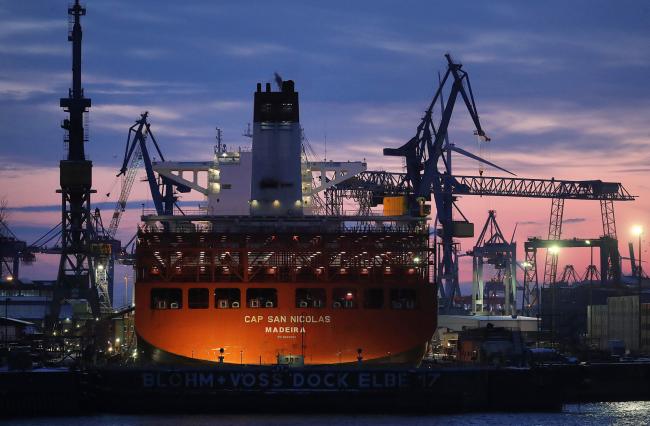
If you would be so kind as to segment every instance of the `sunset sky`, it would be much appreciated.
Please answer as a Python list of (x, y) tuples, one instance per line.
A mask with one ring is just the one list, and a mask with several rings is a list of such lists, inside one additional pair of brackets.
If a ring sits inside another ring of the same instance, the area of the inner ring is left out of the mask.
[[(483, 127), (492, 140), (483, 155), (521, 177), (621, 181), (637, 201), (615, 204), (620, 247), (625, 257), (633, 223), (645, 226), (643, 257), (648, 258), (650, 218), (650, 2), (640, 1), (479, 1), (445, 2), (336, 1), (262, 2), (88, 0), (88, 14), (83, 20), (83, 79), (86, 96), (91, 98), (89, 156), (95, 165), (94, 186), (98, 192), (92, 202), (102, 208), (105, 221), (109, 221), (120, 188), (113, 186), (121, 163), (127, 131), (142, 111), (149, 110), (152, 127), (168, 160), (209, 160), (217, 126), (223, 129), (225, 143), (232, 147), (248, 144), (241, 135), (252, 118), (252, 95), (257, 82), (272, 81), (274, 72), (294, 81), (301, 97), (301, 123), (319, 157), (337, 160), (368, 160), (369, 168), (402, 171), (400, 159), (382, 157), (383, 147), (397, 147), (412, 137), (437, 83), (437, 72), (444, 70), (447, 51), (469, 72)], [(70, 44), (67, 40), (67, 1), (44, 0), (23, 2), (0, 0), (0, 195), (9, 202), (9, 225), (19, 237), (30, 242), (59, 221), (58, 162), (64, 155), (60, 121), (66, 116), (58, 105), (70, 85)], [(550, 200), (464, 197), (459, 206), (480, 232), (489, 209), (496, 209), (499, 222), (509, 238), (518, 221), (516, 236), (521, 258), (526, 237), (547, 235)], [(564, 236), (593, 238), (602, 234), (598, 202), (566, 201)], [(457, 108), (450, 127), (451, 142), (479, 154), (465, 108)], [(151, 206), (144, 183), (136, 183), (130, 209), (118, 235), (127, 241), (134, 232), (141, 202)], [(44, 258), (39, 267), (26, 268), (25, 277), (55, 278), (55, 260)], [(571, 262), (581, 274), (587, 266), (588, 253), (568, 252), (560, 254), (560, 268)], [(458, 161), (455, 173), (478, 174), (476, 161)], [(470, 280), (470, 264), (462, 260), (462, 281)], [(462, 240), (463, 251), (471, 249), (473, 240)], [(485, 174), (500, 175), (499, 171), (487, 169)]]

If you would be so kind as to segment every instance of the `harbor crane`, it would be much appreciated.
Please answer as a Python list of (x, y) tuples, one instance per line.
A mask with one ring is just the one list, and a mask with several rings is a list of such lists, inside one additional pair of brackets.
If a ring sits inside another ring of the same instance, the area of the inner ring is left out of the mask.
[(8, 226), (4, 218), (0, 217), (0, 280), (11, 281), (18, 280), (20, 264), (21, 260), (29, 262), (33, 260), (33, 254), (27, 251), (26, 243), (18, 239)]
[(114, 236), (118, 228), (121, 217), (125, 209), (139, 167), (144, 165), (147, 181), (155, 208), (158, 215), (172, 215), (177, 199), (175, 191), (185, 193), (190, 191), (189, 187), (164, 175), (156, 176), (151, 155), (147, 146), (147, 140), (150, 139), (160, 160), (164, 165), (165, 159), (148, 121), (148, 112), (144, 111), (135, 123), (129, 128), (122, 167), (117, 176), (124, 176), (121, 189), (120, 196), (117, 202), (108, 231), (109, 235)]
[[(416, 131), (416, 135), (400, 148), (384, 148), (384, 155), (406, 157), (406, 176), (414, 191), (408, 198), (408, 204), (411, 214), (426, 215), (425, 205), (433, 195), (437, 213), (437, 221), (442, 227), (436, 232), (442, 241), (442, 261), (439, 268), (442, 284), (440, 288), (443, 304), (447, 309), (455, 298), (460, 293), (457, 274), (456, 257), (454, 253), (454, 237), (473, 237), (473, 227), (461, 226), (470, 222), (466, 220), (456, 224), (453, 219), (453, 209), (459, 210), (455, 203), (455, 198), (451, 189), (452, 163), (451, 153), (455, 152), (491, 166), (513, 175), (513, 173), (462, 149), (449, 142), (448, 129), (456, 101), (460, 94), (475, 127), (474, 133), (480, 140), (490, 141), (481, 125), (468, 74), (462, 68), (462, 64), (454, 62), (449, 54), (445, 54), (447, 69)], [(440, 121), (437, 128), (433, 121), (433, 109), (439, 102), (442, 111)], [(446, 102), (443, 98), (445, 88), (449, 82), (450, 87)]]
[[(329, 198), (336, 199), (344, 197), (357, 199), (364, 198), (374, 207), (387, 195), (403, 195), (408, 197), (410, 212), (422, 215), (428, 214), (426, 204), (433, 194), (436, 208), (436, 218), (441, 227), (434, 233), (441, 241), (442, 263), (434, 265), (436, 281), (439, 285), (442, 312), (450, 311), (459, 292), (454, 237), (473, 236), (473, 228), (465, 218), (455, 202), (458, 195), (545, 198), (551, 199), (553, 204), (549, 227), (549, 240), (558, 240), (560, 236), (565, 199), (600, 201), (604, 237), (616, 241), (616, 231), (613, 201), (631, 201), (635, 199), (621, 183), (590, 180), (535, 179), (518, 177), (466, 176), (453, 174), (451, 153), (455, 152), (513, 175), (509, 171), (455, 146), (448, 141), (447, 132), (454, 105), (459, 94), (463, 100), (475, 127), (475, 135), (483, 140), (488, 140), (480, 122), (468, 77), (461, 64), (456, 63), (446, 54), (447, 70), (412, 139), (398, 149), (386, 148), (383, 154), (406, 157), (406, 173), (395, 173), (383, 171), (365, 171), (329, 189)], [(538, 286), (535, 272), (535, 280), (525, 280), (523, 297), (527, 314), (538, 311)], [(620, 278), (620, 264), (618, 250), (615, 244), (607, 254), (607, 279), (615, 281)], [(555, 282), (557, 259), (548, 256), (545, 269), (549, 282)], [(442, 116), (437, 127), (433, 123), (433, 109), (438, 101), (442, 106)], [(446, 105), (441, 95), (448, 80), (451, 85)], [(463, 216), (464, 221), (453, 221), (454, 208)]]
[(58, 320), (61, 303), (67, 299), (84, 299), (88, 301), (94, 316), (101, 315), (100, 300), (93, 277), (93, 266), (92, 248), (93, 230), (90, 204), (91, 194), (96, 192), (92, 187), (92, 162), (85, 157), (85, 144), (88, 140), (85, 122), (85, 116), (91, 105), (91, 99), (85, 97), (81, 79), (81, 57), (82, 39), (81, 16), (86, 15), (86, 9), (79, 4), (79, 0), (67, 9), (71, 19), (71, 27), (68, 34), (68, 39), (72, 44), (72, 84), (67, 97), (60, 100), (60, 106), (69, 114), (61, 126), (66, 132), (65, 141), (67, 148), (66, 158), (60, 161), (60, 193), (62, 198), (61, 243), (60, 260), (52, 307), (47, 321), (49, 328), (53, 328)]

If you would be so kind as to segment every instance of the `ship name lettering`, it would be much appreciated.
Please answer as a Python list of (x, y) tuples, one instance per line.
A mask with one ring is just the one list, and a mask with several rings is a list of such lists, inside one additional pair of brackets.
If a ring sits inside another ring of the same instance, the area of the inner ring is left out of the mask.
[(323, 315), (317, 317), (313, 315), (291, 315), (291, 323), (330, 323), (332, 318), (328, 315), (323, 316)]
[(266, 326), (265, 329), (265, 333), (305, 333), (306, 331), (304, 327), (276, 327)]
[(267, 321), (267, 322), (272, 323), (285, 323), (287, 322), (287, 318), (285, 315), (279, 316), (275, 316), (269, 315)]
[(246, 315), (244, 318), (244, 322), (247, 323), (261, 323), (264, 317), (262, 316)]

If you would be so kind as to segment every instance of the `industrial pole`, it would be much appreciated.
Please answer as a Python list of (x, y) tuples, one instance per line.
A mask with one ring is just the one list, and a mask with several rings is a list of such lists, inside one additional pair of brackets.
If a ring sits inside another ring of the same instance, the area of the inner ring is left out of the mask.
[(5, 299), (5, 325), (4, 342), (5, 350), (7, 350), (8, 346), (8, 304), (11, 299), (7, 297)]
[[(589, 288), (589, 304), (591, 312), (589, 313), (591, 314), (589, 318), (590, 320), (589, 328), (590, 332), (590, 347), (593, 343), (593, 317), (594, 313), (593, 296), (593, 273), (590, 273)], [(590, 271), (593, 264), (593, 246), (590, 241)], [(590, 349), (589, 354), (592, 353)]]
[(638, 349), (640, 353), (642, 346), (642, 313), (641, 309), (642, 283), (642, 269), (641, 264), (642, 261), (641, 246), (643, 230), (643, 227), (639, 225), (635, 225), (632, 229), (632, 233), (638, 237), (638, 246), (639, 254), (638, 252), (639, 265), (637, 269), (638, 279)]
[(56, 285), (49, 317), (49, 325), (52, 329), (58, 319), (61, 302), (68, 298), (85, 298), (90, 303), (94, 317), (100, 316), (98, 295), (95, 288), (91, 283), (90, 241), (93, 233), (90, 209), (90, 194), (96, 191), (91, 189), (92, 183), (92, 162), (85, 158), (84, 144), (87, 140), (85, 133), (84, 116), (91, 104), (91, 100), (84, 97), (81, 79), (81, 52), (82, 30), (80, 20), (87, 12), (76, 0), (73, 6), (68, 9), (68, 13), (72, 18), (72, 27), (68, 34), (68, 39), (72, 44), (72, 86), (69, 90), (68, 97), (60, 99), (60, 105), (68, 115), (61, 126), (66, 132), (66, 140), (68, 148), (66, 159), (60, 161), (60, 189), (56, 191), (62, 196), (61, 255)]
[(642, 288), (642, 258), (641, 249), (642, 231), (638, 233), (638, 251), (639, 267), (637, 268), (638, 272), (638, 297), (639, 325), (638, 323), (639, 352), (641, 352), (642, 346), (642, 306), (641, 302)]

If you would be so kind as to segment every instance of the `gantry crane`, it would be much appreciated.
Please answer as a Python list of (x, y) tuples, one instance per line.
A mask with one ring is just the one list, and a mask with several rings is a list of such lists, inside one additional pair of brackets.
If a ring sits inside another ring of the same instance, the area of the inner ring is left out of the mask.
[[(33, 260), (33, 255), (26, 250), (27, 247), (25, 242), (18, 239), (8, 226), (3, 218), (0, 216), (0, 281), (11, 281), (18, 280), (19, 276), (20, 260)], [(28, 257), (30, 254), (32, 257)]]
[(472, 255), (473, 265), (472, 308), (472, 313), (481, 314), (485, 311), (485, 296), (486, 286), (484, 282), (483, 271), (484, 262), (491, 265), (498, 271), (498, 282), (503, 284), (504, 295), (503, 312), (507, 315), (516, 315), (516, 243), (507, 240), (503, 234), (496, 220), (496, 210), (489, 210), (486, 222), (472, 251), (467, 253)]
[[(511, 174), (509, 171), (456, 147), (448, 141), (447, 132), (455, 101), (460, 93), (475, 126), (475, 133), (480, 139), (488, 140), (480, 123), (467, 73), (461, 69), (462, 65), (453, 62), (450, 56), (446, 55), (448, 68), (413, 138), (400, 148), (383, 150), (385, 155), (405, 156), (407, 173), (395, 173), (379, 171), (365, 171), (329, 189), (332, 198), (365, 196), (372, 205), (377, 205), (384, 195), (407, 195), (411, 213), (426, 213), (426, 209), (420, 210), (433, 194), (436, 206), (437, 218), (442, 228), (436, 231), (436, 237), (442, 240), (442, 261), (435, 275), (440, 291), (442, 311), (450, 310), (459, 291), (458, 287), (454, 237), (457, 223), (453, 219), (453, 208), (463, 215), (455, 204), (455, 196), (464, 195), (551, 198), (553, 202), (549, 239), (560, 239), (564, 203), (565, 199), (600, 200), (604, 235), (615, 241), (614, 201), (630, 201), (635, 199), (620, 183), (589, 180), (574, 181), (550, 179), (534, 179), (515, 177), (461, 176), (453, 174), (451, 152), (456, 152)], [(620, 278), (620, 272), (618, 251), (613, 248), (608, 259), (611, 280)], [(442, 117), (436, 129), (432, 116), (434, 106), (439, 100), (442, 105)], [(452, 86), (445, 105), (442, 99), (443, 88), (448, 80)], [(536, 293), (536, 288), (524, 288), (524, 300), (528, 295)], [(538, 299), (536, 298), (528, 303), (528, 309), (534, 309)], [(526, 276), (532, 272), (527, 269)]]
[[(551, 199), (554, 205), (557, 199), (568, 200), (590, 200), (610, 204), (603, 214), (603, 235), (607, 236), (608, 228), (611, 229), (611, 218), (613, 218), (613, 201), (632, 201), (636, 198), (631, 195), (621, 183), (596, 180), (574, 180), (542, 179), (483, 176), (473, 176), (453, 175), (441, 183), (448, 183), (452, 195), (514, 197)], [(375, 205), (386, 195), (402, 195), (413, 194), (413, 188), (405, 173), (394, 173), (383, 171), (364, 171), (328, 190), (338, 193), (337, 197), (347, 197), (351, 193), (355, 193), (358, 197), (363, 195)], [(523, 304), (526, 311), (530, 313), (536, 312), (538, 300), (538, 287), (536, 258), (533, 252), (526, 251), (524, 274)], [(606, 263), (600, 267), (608, 273), (603, 279), (615, 281), (620, 280), (620, 265), (618, 251), (615, 244), (608, 244)], [(616, 240), (608, 237), (611, 242)], [(561, 216), (558, 220), (561, 224)]]

